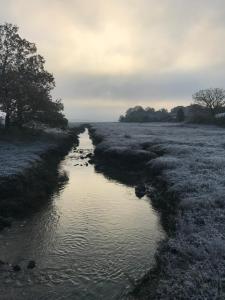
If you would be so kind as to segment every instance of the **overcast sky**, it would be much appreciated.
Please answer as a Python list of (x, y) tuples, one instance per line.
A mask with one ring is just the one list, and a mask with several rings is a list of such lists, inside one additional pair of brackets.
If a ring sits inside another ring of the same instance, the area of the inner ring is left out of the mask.
[(157, 108), (165, 107), (169, 109), (175, 105), (189, 104), (193, 93), (199, 89), (209, 87), (225, 87), (225, 0), (219, 0), (49, 0), (0, 0), (0, 22), (11, 22), (17, 24), (20, 28), (20, 34), (27, 39), (37, 44), (38, 52), (45, 57), (47, 70), (54, 74), (57, 86), (53, 95), (64, 100), (66, 116), (71, 120), (117, 120), (119, 115), (128, 108), (135, 105), (151, 106)]

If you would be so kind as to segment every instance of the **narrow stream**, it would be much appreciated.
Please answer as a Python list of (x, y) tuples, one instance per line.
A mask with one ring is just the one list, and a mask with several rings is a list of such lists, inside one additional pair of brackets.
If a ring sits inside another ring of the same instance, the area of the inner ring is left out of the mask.
[[(52, 198), (43, 208), (28, 219), (14, 224), (11, 228), (0, 233), (0, 259), (13, 264), (19, 264), (23, 270), (16, 272), (2, 269), (0, 273), (0, 300), (17, 300), (86, 299), (97, 300), (119, 299), (122, 291), (130, 286), (130, 278), (136, 279), (141, 277), (152, 265), (154, 261), (154, 255), (158, 242), (163, 238), (164, 234), (160, 224), (158, 215), (147, 198), (138, 199), (135, 195), (134, 188), (128, 187), (116, 181), (105, 178), (103, 174), (96, 173), (92, 164), (87, 166), (88, 158), (83, 158), (94, 149), (87, 131), (80, 135), (80, 144), (78, 148), (71, 151), (61, 163), (59, 167), (61, 172), (66, 171), (70, 179)], [(29, 260), (35, 260), (37, 266), (29, 271), (26, 266)]]

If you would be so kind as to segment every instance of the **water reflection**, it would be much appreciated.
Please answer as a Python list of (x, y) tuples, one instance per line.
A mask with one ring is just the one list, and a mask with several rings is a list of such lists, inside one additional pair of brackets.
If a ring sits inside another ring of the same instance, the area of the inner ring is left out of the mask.
[[(80, 144), (78, 149), (73, 149), (60, 165), (60, 172), (65, 170), (70, 178), (67, 184), (52, 196), (52, 200), (43, 208), (24, 222), (20, 222), (11, 229), (5, 231), (1, 234), (0, 259), (7, 261), (22, 264), (23, 270), (17, 274), (6, 272), (0, 272), (0, 278), (5, 283), (0, 286), (0, 299), (62, 299), (117, 299), (121, 292), (129, 283), (128, 277), (136, 279), (143, 275), (152, 264), (157, 242), (163, 238), (163, 232), (159, 223), (158, 216), (152, 207), (147, 198), (138, 199), (135, 195), (134, 189), (107, 178), (100, 173), (96, 173), (93, 166), (87, 164), (88, 160), (87, 154), (94, 149), (86, 131), (80, 138)], [(30, 259), (34, 259), (38, 265), (33, 271), (28, 271), (25, 267), (25, 262)]]

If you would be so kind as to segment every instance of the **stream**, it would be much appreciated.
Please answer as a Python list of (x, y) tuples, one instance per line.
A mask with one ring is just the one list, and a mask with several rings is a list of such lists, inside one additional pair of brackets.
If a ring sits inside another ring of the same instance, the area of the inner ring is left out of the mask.
[[(141, 199), (136, 197), (134, 188), (124, 185), (118, 181), (107, 178), (102, 174), (96, 172), (93, 165), (88, 164), (87, 154), (93, 152), (93, 145), (87, 130), (79, 138), (79, 147), (72, 149), (59, 166), (59, 170), (62, 174), (66, 172), (68, 179), (42, 208), (25, 220), (15, 222), (11, 228), (3, 230), (0, 234), (0, 260), (21, 266), (21, 271), (13, 272), (5, 267), (1, 267), (0, 276), (0, 300), (26, 300), (77, 299), (82, 300), (119, 299), (123, 291), (132, 287), (131, 280), (136, 280), (144, 275), (154, 263), (154, 256), (158, 243), (164, 236), (164, 232), (160, 224), (159, 215), (153, 208), (150, 200), (146, 196)], [(27, 269), (28, 260), (34, 260), (37, 266), (33, 269)]]

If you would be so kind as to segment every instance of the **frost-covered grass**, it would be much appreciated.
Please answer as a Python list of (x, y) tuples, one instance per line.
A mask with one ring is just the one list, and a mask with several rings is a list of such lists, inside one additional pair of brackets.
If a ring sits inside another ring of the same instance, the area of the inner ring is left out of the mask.
[(41, 156), (48, 151), (57, 147), (60, 138), (66, 135), (64, 134), (56, 135), (55, 133), (47, 134), (41, 134), (34, 136), (27, 134), (23, 135), (15, 133), (8, 134), (0, 131), (0, 178), (15, 175), (22, 173), (27, 169), (32, 166), (35, 162), (40, 161)]
[(13, 128), (9, 130), (0, 129), (0, 195), (0, 230), (7, 226), (10, 226), (11, 222), (16, 218), (22, 218), (26, 216), (40, 208), (42, 204), (49, 200), (49, 196), (55, 191), (57, 191), (61, 184), (65, 181), (66, 177), (58, 171), (58, 164), (60, 160), (66, 153), (72, 147), (73, 143), (77, 144), (77, 135), (81, 129), (77, 128), (72, 131), (64, 132), (59, 131), (48, 133), (41, 131), (26, 129), (20, 130)]
[[(225, 129), (211, 126), (185, 125), (166, 123), (133, 124), (121, 123), (99, 123), (91, 125), (96, 129), (96, 134), (104, 140), (96, 147), (102, 151), (122, 153), (129, 151), (151, 151), (151, 158), (146, 164), (146, 168), (151, 168), (155, 174), (160, 174), (167, 183), (169, 191), (175, 192), (179, 200), (175, 234), (167, 239), (159, 250), (161, 267), (159, 277), (159, 282), (155, 296), (158, 299), (225, 299)], [(165, 154), (158, 157), (160, 151)]]

